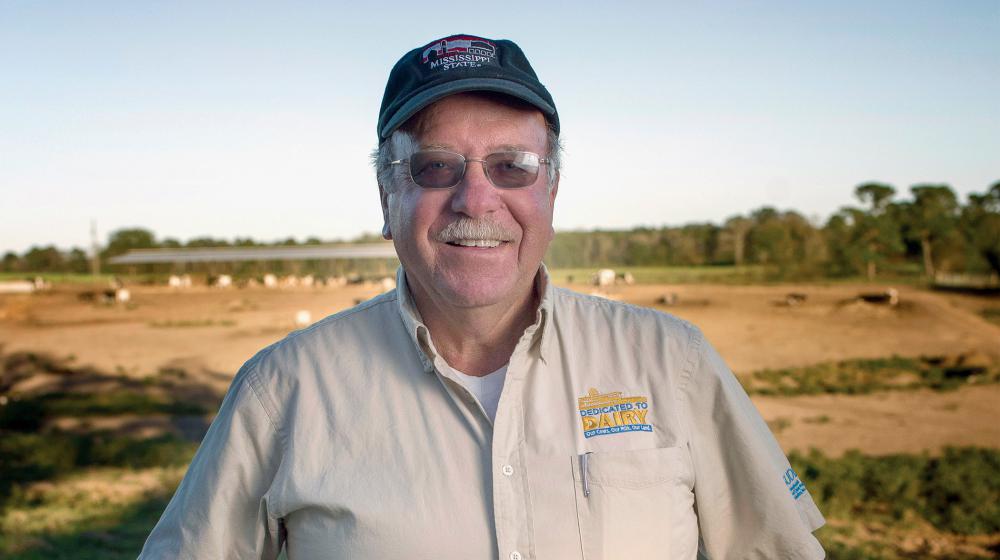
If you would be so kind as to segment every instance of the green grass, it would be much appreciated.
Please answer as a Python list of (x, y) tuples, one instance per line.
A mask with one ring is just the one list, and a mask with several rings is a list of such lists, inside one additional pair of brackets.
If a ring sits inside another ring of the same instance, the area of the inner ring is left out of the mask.
[[(760, 266), (691, 266), (687, 267), (613, 267), (617, 273), (630, 272), (638, 284), (682, 284), (703, 283), (726, 284), (744, 284), (762, 282), (766, 279), (766, 270)], [(592, 277), (599, 268), (566, 268), (550, 269), (550, 275), (556, 283), (567, 283), (571, 276), (574, 283), (590, 283)]]
[(39, 430), (47, 420), (62, 417), (78, 417), (134, 415), (141, 416), (165, 414), (174, 415), (202, 415), (211, 412), (207, 408), (195, 403), (179, 401), (128, 390), (115, 390), (104, 393), (80, 393), (54, 392), (30, 397), (26, 396), (9, 398), (7, 404), (0, 408), (0, 430), (30, 431)]
[[(11, 560), (58, 559), (134, 559), (177, 485), (186, 466), (141, 468), (89, 468), (65, 477), (54, 484), (45, 483), (25, 486), (0, 512), (0, 556)], [(184, 453), (182, 462), (186, 463), (191, 453)]]
[[(806, 277), (800, 278), (793, 275), (783, 276), (776, 270), (763, 265), (747, 265), (738, 267), (731, 265), (720, 265), (716, 266), (653, 266), (639, 267), (617, 266), (610, 267), (618, 273), (630, 272), (638, 284), (713, 284), (736, 285), (796, 283), (807, 282), (828, 285), (866, 283), (864, 284), (928, 286), (926, 279), (918, 274), (908, 274), (892, 273), (879, 276), (872, 282), (862, 275), (838, 277), (828, 276)], [(568, 279), (572, 277), (574, 284), (589, 284), (592, 277), (600, 267), (571, 267), (569, 268), (553, 268), (548, 271), (555, 282), (561, 284), (569, 283)]]
[[(93, 419), (127, 415), (142, 419), (158, 416), (185, 420), (185, 427), (216, 409), (215, 394), (181, 369), (164, 369), (143, 381), (73, 365), (73, 359), (29, 352), (15, 352), (0, 357), (0, 447), (0, 557), (7, 559), (102, 559), (135, 558), (198, 447), (196, 443), (168, 432), (154, 437), (140, 437), (125, 431), (94, 430)], [(49, 376), (50, 383), (27, 392), (12, 392), (21, 382), (39, 375)], [(76, 420), (72, 431), (56, 429), (54, 419)], [(188, 397), (174, 396), (180, 384)]]
[(980, 311), (981, 316), (992, 323), (1000, 325), (1000, 307), (989, 307), (991, 308), (986, 308)]
[(56, 479), (70, 474), (82, 468), (98, 466), (140, 468), (185, 464), (196, 445), (172, 435), (166, 434), (151, 438), (138, 438), (106, 432), (68, 433), (55, 431), (44, 433), (28, 433), (0, 431), (0, 506), (16, 492), (19, 486), (28, 483)]
[(138, 555), (148, 535), (165, 508), (169, 498), (163, 497), (147, 500), (115, 510), (103, 511), (99, 509), (85, 512), (74, 525), (61, 531), (42, 531), (32, 534), (15, 534), (0, 537), (0, 551), (8, 551), (3, 557), (9, 560), (134, 560)]
[(33, 279), (39, 276), (48, 282), (54, 283), (77, 284), (106, 283), (113, 280), (114, 275), (110, 274), (101, 274), (97, 276), (93, 276), (89, 274), (30, 272), (0, 272), (0, 281)]
[(905, 521), (910, 514), (928, 521), (939, 530), (962, 535), (994, 534), (1000, 532), (1000, 476), (1000, 450), (981, 448), (949, 448), (939, 457), (900, 454), (881, 457), (868, 456), (852, 450), (840, 458), (831, 458), (814, 449), (809, 454), (791, 453), (789, 459), (823, 513), (828, 517), (849, 520), (863, 518), (891, 523)]
[[(827, 560), (982, 560), (995, 556), (979, 554), (968, 554), (952, 550), (944, 551), (937, 554), (933, 553), (930, 545), (918, 550), (904, 550), (897, 543), (887, 537), (885, 540), (853, 542), (859, 540), (853, 537), (850, 529), (835, 528), (828, 525), (821, 528), (815, 533), (822, 544), (825, 551)], [(989, 550), (983, 552), (989, 555)]]
[(907, 358), (895, 356), (890, 358), (874, 359), (856, 359), (823, 363), (805, 367), (762, 370), (738, 377), (749, 394), (787, 396), (819, 394), (868, 394), (876, 391), (897, 390), (911, 390), (925, 388), (936, 390), (951, 390), (970, 383), (1000, 383), (1000, 369), (977, 366), (948, 365), (942, 358)]
[[(1000, 466), (1000, 450), (979, 448), (952, 448), (937, 456), (905, 454), (877, 457), (852, 451), (839, 458), (827, 457), (815, 449), (806, 454), (792, 452), (788, 459), (829, 522), (816, 533), (830, 560), (898, 560), (935, 559), (962, 560), (989, 557), (1000, 547), (1000, 479), (996, 475)], [(962, 551), (955, 546), (978, 538), (978, 551)]]
[[(609, 267), (619, 272), (630, 272), (638, 284), (721, 284), (734, 285), (757, 284), (772, 284), (784, 282), (799, 282), (804, 280), (793, 276), (784, 277), (776, 269), (761, 265), (747, 265), (738, 267), (733, 265), (700, 266), (617, 266)], [(102, 274), (95, 277), (87, 274), (14, 272), (0, 272), (0, 280), (21, 280), (40, 277), (55, 284), (74, 284), (107, 283), (116, 277), (111, 274)], [(929, 284), (919, 270), (913, 272), (908, 269), (900, 269), (878, 276), (873, 284), (925, 286)], [(601, 267), (585, 267), (555, 268), (549, 270), (556, 283), (568, 283), (567, 278), (572, 276), (575, 283), (589, 283), (592, 275)], [(164, 284), (169, 273), (145, 273), (120, 276), (130, 283), (147, 284)], [(862, 275), (842, 277), (833, 277), (821, 275), (807, 280), (824, 284), (869, 283), (868, 279)]]

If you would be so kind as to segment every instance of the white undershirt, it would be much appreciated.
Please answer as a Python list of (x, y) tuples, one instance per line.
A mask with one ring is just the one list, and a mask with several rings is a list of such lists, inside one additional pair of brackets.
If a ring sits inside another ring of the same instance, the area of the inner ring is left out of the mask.
[(448, 366), (455, 373), (454, 378), (464, 386), (478, 401), (492, 422), (495, 418), (499, 400), (502, 392), (508, 367), (507, 363), (499, 369), (484, 376), (475, 376), (469, 375)]

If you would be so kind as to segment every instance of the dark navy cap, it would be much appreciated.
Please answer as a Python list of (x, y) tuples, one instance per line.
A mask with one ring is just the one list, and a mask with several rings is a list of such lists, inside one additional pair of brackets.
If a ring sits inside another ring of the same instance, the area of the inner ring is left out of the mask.
[(488, 39), (467, 35), (453, 35), (432, 42), (407, 53), (394, 66), (389, 76), (380, 111), (377, 129), (380, 144), (410, 118), (427, 106), (449, 95), (471, 91), (486, 91), (506, 94), (522, 100), (539, 109), (555, 132), (559, 133), (559, 120), (553, 99), (538, 78), (521, 49), (513, 41)]

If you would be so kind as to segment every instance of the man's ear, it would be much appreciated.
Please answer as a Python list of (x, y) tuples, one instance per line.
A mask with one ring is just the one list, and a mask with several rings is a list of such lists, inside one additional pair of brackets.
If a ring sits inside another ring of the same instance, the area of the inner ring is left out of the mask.
[(550, 204), (553, 204), (557, 194), (560, 179), (561, 175), (557, 170), (556, 174), (555, 179), (550, 189), (550, 194), (549, 192), (550, 200)]
[(382, 237), (387, 240), (392, 240), (392, 235), (389, 224), (389, 216), (388, 197), (389, 195), (383, 186), (379, 183), (379, 189), (380, 199), (383, 216), (383, 220)]

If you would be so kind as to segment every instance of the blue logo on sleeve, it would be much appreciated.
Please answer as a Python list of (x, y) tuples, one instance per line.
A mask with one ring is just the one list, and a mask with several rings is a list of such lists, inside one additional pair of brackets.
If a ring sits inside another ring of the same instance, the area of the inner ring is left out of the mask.
[(798, 476), (792, 468), (788, 468), (783, 475), (783, 479), (794, 499), (798, 500), (806, 491), (804, 483), (800, 480)]

